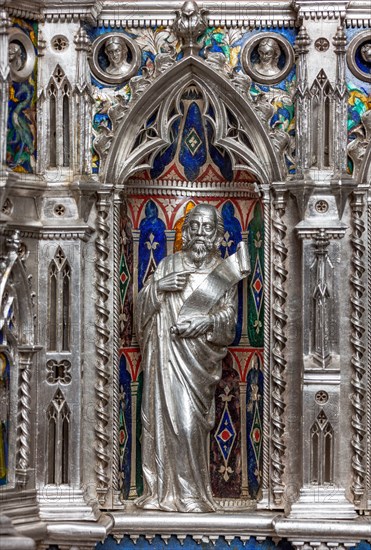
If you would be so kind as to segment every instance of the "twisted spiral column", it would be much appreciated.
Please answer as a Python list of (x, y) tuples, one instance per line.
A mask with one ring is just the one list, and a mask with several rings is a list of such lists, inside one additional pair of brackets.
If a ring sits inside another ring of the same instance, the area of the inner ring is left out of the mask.
[(271, 321), (270, 317), (271, 267), (271, 211), (270, 190), (268, 185), (263, 190), (264, 194), (263, 199), (264, 239), (264, 338), (263, 367), (264, 376), (263, 409), (263, 477), (262, 484), (263, 490), (267, 490), (269, 486), (269, 434), (270, 436), (269, 423), (270, 405), (268, 397), (270, 394), (270, 378), (269, 374), (270, 368), (270, 341)]
[(28, 347), (19, 347), (19, 396), (18, 405), (17, 428), (17, 443), (16, 466), (16, 480), (18, 485), (26, 486), (29, 479), (29, 474), (31, 451), (31, 374), (32, 360), (33, 354), (40, 348)]
[(95, 408), (96, 418), (95, 434), (96, 438), (96, 467), (97, 495), (101, 504), (105, 503), (110, 480), (108, 469), (110, 462), (110, 456), (108, 447), (111, 437), (108, 432), (108, 427), (110, 416), (109, 405), (110, 401), (109, 384), (110, 379), (109, 362), (111, 354), (109, 348), (110, 331), (108, 325), (110, 311), (107, 305), (110, 291), (108, 286), (110, 275), (110, 270), (108, 262), (109, 252), (108, 239), (110, 232), (110, 228), (107, 222), (110, 208), (109, 191), (98, 193), (97, 208), (97, 234), (95, 243), (96, 253), (96, 279), (95, 284), (97, 293), (95, 309), (96, 313), (95, 319), (96, 339), (95, 345), (97, 358), (96, 363), (96, 382), (95, 386), (96, 404)]
[(285, 374), (287, 362), (285, 358), (287, 316), (285, 312), (287, 293), (285, 289), (285, 285), (288, 273), (285, 265), (288, 252), (285, 242), (287, 228), (283, 220), (286, 204), (282, 192), (274, 201), (274, 208), (272, 225), (274, 233), (273, 242), (273, 279), (272, 283), (273, 297), (272, 312), (273, 316), (272, 333), (272, 365), (271, 384), (272, 390), (271, 395), (272, 402), (271, 425), (272, 434), (271, 438), (272, 448), (271, 456), (272, 488), (275, 505), (281, 505), (284, 488), (283, 478), (284, 468), (284, 459), (286, 447), (284, 441), (285, 424), (283, 415), (285, 407), (284, 394), (286, 385)]
[(351, 423), (353, 430), (351, 442), (353, 453), (352, 460), (353, 478), (352, 489), (354, 497), (354, 503), (358, 505), (364, 492), (366, 471), (364, 465), (365, 446), (364, 437), (366, 432), (363, 420), (365, 413), (364, 399), (366, 391), (364, 380), (365, 370), (364, 358), (365, 350), (363, 339), (365, 328), (363, 319), (365, 308), (363, 301), (365, 290), (363, 279), (365, 268), (364, 256), (365, 252), (365, 247), (362, 236), (365, 230), (365, 224), (363, 220), (364, 200), (364, 193), (355, 193), (351, 204), (353, 223), (353, 231), (351, 237), (353, 252), (351, 262), (353, 272), (351, 276), (352, 293), (351, 298), (352, 309), (351, 318), (351, 342), (353, 349), (351, 363), (353, 371), (351, 381), (353, 392), (351, 396), (351, 401), (353, 408), (353, 413)]
[(119, 499), (119, 496), (119, 452), (119, 364), (120, 356), (119, 352), (120, 346), (120, 325), (119, 321), (120, 309), (120, 259), (121, 255), (120, 244), (120, 211), (121, 197), (119, 195), (114, 197), (113, 214), (113, 239), (114, 261), (113, 286), (114, 291), (113, 304), (113, 348), (114, 352), (113, 363), (113, 426), (113, 435), (112, 439), (113, 443), (112, 476), (113, 489)]

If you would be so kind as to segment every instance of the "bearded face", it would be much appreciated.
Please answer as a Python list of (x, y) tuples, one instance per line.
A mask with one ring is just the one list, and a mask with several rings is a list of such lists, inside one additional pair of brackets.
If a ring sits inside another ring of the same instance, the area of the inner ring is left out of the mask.
[(212, 254), (217, 253), (218, 249), (217, 244), (217, 224), (212, 210), (199, 208), (198, 211), (193, 210), (187, 222), (183, 238), (183, 250), (188, 251), (192, 261), (198, 264), (202, 263), (206, 258)]
[(215, 244), (215, 238), (211, 239), (207, 237), (195, 237), (191, 238), (183, 248), (185, 250), (190, 251), (190, 255), (192, 259), (195, 263), (199, 263), (205, 260), (205, 259), (210, 253), (216, 249)]

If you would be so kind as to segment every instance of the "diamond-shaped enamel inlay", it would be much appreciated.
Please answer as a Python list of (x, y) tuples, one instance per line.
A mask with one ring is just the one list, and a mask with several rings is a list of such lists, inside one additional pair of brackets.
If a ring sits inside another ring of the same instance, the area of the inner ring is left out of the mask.
[(257, 404), (255, 404), (254, 416), (250, 433), (250, 436), (255, 455), (257, 464), (259, 462), (262, 440), (261, 433), (261, 423), (259, 411)]
[(227, 404), (226, 402), (222, 416), (219, 423), (215, 437), (221, 452), (226, 463), (229, 459), (229, 458), (236, 436), (236, 432), (233, 425), (228, 408)]
[(251, 282), (251, 287), (255, 305), (257, 315), (259, 318), (262, 303), (264, 282), (263, 279), (262, 271), (259, 256), (258, 254), (255, 263), (254, 271)]
[(187, 136), (185, 140), (185, 143), (187, 146), (193, 157), (194, 156), (201, 145), (202, 142), (195, 129), (193, 128), (192, 128)]

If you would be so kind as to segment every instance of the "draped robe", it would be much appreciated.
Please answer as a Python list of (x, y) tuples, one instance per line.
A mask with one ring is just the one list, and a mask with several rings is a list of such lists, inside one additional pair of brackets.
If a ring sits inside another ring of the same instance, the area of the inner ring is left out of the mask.
[(213, 329), (206, 334), (193, 338), (183, 338), (170, 332), (171, 327), (175, 325), (184, 302), (216, 266), (221, 262), (221, 258), (214, 258), (210, 267), (197, 269), (187, 276), (187, 284), (181, 292), (158, 292), (158, 281), (170, 273), (189, 270), (184, 252), (179, 252), (163, 259), (152, 276), (138, 295), (136, 314), (137, 334), (142, 354), (142, 363), (144, 374), (144, 386), (142, 404), (142, 458), (144, 493), (135, 503), (142, 508), (186, 512), (202, 512), (213, 511), (217, 508), (212, 497), (209, 476), (208, 434), (215, 424), (214, 394), (221, 377), (222, 361), (227, 352), (226, 346), (234, 340), (236, 320), (236, 287), (228, 290), (211, 311), (195, 311), (195, 316), (213, 313)]

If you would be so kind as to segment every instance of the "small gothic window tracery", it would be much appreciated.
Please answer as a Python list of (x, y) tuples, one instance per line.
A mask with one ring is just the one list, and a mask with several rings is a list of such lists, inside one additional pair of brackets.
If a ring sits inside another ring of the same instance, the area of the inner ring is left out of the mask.
[(49, 296), (48, 313), (49, 351), (69, 351), (70, 345), (70, 289), (71, 269), (69, 264), (62, 249), (58, 246), (54, 259), (50, 262), (49, 271)]
[(48, 164), (50, 168), (55, 168), (61, 166), (66, 167), (70, 167), (71, 153), (70, 127), (71, 103), (70, 105), (71, 88), (70, 84), (62, 68), (58, 64), (50, 80), (47, 92), (49, 99), (49, 132), (48, 139), (49, 149), (48, 147), (49, 159)]
[(333, 482), (333, 468), (334, 446), (334, 434), (333, 429), (322, 409), (311, 428), (310, 433), (311, 459), (311, 483), (319, 485), (329, 484)]
[(70, 425), (70, 418), (71, 414), (62, 392), (58, 389), (46, 412), (48, 429), (47, 452), (48, 463), (47, 464), (47, 483), (59, 485), (69, 483), (68, 466), (69, 445)]
[(330, 167), (332, 162), (333, 153), (332, 138), (330, 131), (333, 121), (333, 89), (325, 73), (322, 69), (318, 74), (311, 88), (312, 133), (312, 138), (311, 142), (312, 150), (312, 165), (321, 169)]

